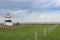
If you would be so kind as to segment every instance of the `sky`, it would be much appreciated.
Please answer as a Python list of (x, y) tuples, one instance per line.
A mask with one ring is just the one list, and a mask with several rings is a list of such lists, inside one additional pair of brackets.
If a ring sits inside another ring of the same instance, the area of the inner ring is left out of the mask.
[(0, 17), (1, 21), (0, 19), (1, 22), (2, 20), (3, 19), (5, 14), (8, 13), (10, 13), (12, 17), (12, 19), (14, 19), (20, 22), (49, 22), (47, 23), (52, 22), (60, 22), (60, 0), (0, 0)]

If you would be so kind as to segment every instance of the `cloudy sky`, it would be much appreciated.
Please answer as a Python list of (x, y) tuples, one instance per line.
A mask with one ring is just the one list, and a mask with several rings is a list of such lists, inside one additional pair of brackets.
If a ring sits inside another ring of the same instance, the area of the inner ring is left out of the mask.
[(60, 22), (60, 0), (0, 0), (0, 20), (1, 18), (0, 22), (6, 13), (10, 13), (13, 19), (15, 18), (19, 20), (19, 22)]

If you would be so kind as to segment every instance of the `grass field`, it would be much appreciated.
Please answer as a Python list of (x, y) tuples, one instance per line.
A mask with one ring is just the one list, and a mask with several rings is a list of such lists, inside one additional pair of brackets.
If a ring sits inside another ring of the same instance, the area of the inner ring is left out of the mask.
[[(41, 25), (35, 24), (36, 25), (32, 24), (28, 24), (30, 25), (24, 24), (19, 25), (17, 26), (18, 25), (11, 26), (7, 26), (3, 27), (5, 26), (0, 26), (0, 40), (35, 40), (35, 32), (37, 32), (38, 37), (37, 35), (37, 40), (60, 40), (60, 25), (57, 25), (59, 26), (55, 28), (55, 26), (58, 24), (52, 25), (54, 24), (39, 24)], [(46, 37), (44, 37), (44, 30), (46, 27)], [(52, 28), (52, 32), (49, 33), (49, 28)]]

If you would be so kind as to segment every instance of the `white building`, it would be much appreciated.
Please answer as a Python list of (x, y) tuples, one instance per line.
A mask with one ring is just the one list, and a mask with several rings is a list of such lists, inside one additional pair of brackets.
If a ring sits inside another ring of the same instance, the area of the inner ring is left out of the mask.
[(8, 12), (4, 17), (5, 17), (4, 24), (4, 25), (11, 26), (13, 25), (11, 18), (11, 16)]

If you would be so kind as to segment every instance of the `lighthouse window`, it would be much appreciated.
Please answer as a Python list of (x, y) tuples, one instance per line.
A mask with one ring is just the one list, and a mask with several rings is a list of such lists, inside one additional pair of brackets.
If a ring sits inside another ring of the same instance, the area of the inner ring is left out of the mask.
[(5, 20), (5, 22), (13, 22), (10, 20)]

